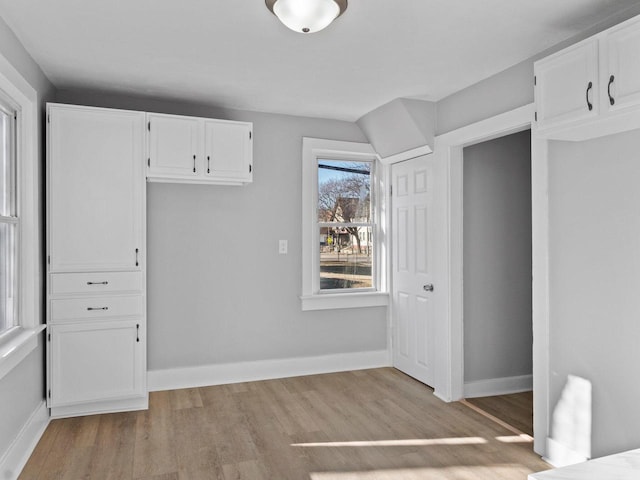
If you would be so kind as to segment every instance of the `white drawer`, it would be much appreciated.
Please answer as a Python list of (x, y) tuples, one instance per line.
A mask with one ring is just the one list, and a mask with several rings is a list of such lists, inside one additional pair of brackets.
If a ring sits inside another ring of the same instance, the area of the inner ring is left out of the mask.
[(143, 280), (142, 272), (103, 272), (101, 273), (63, 273), (50, 275), (50, 291), (52, 295), (69, 294), (88, 294), (122, 292), (142, 292)]
[(143, 304), (143, 296), (139, 295), (121, 296), (106, 296), (59, 299), (51, 299), (51, 321), (57, 323), (82, 319), (91, 319), (108, 318), (128, 316), (142, 316), (144, 311)]

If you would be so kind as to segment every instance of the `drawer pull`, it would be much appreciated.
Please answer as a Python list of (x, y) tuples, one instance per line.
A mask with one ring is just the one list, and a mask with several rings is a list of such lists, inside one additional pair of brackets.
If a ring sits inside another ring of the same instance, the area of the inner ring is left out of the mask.
[(88, 280), (87, 285), (108, 285), (108, 281), (96, 282), (89, 281)]
[(102, 310), (108, 310), (108, 307), (87, 307), (88, 312), (89, 311)]

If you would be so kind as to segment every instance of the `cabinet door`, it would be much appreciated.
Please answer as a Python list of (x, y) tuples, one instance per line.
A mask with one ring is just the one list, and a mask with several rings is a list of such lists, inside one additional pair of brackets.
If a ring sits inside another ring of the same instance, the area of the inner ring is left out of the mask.
[(541, 128), (594, 117), (598, 114), (599, 104), (598, 49), (598, 39), (592, 39), (578, 44), (559, 53), (535, 63), (535, 73), (536, 81), (535, 92), (538, 127)]
[(202, 121), (198, 118), (155, 114), (148, 114), (149, 130), (149, 176), (194, 177), (202, 174), (201, 143), (201, 135)]
[(144, 209), (144, 113), (66, 106), (49, 106), (48, 175), (49, 250), (50, 272), (87, 271), (140, 270), (143, 241)]
[(232, 182), (236, 181), (249, 182), (252, 178), (252, 133), (250, 124), (210, 120), (205, 120), (205, 175), (209, 178)]
[(607, 110), (616, 110), (621, 108), (640, 104), (640, 21), (633, 22), (611, 30), (604, 36), (604, 50), (606, 57), (606, 62), (603, 69), (602, 83), (604, 88), (603, 103)]
[(50, 327), (50, 406), (55, 407), (95, 401), (112, 400), (144, 395), (145, 391), (144, 334), (142, 321), (128, 320), (123, 321), (88, 322), (80, 324), (55, 325)]

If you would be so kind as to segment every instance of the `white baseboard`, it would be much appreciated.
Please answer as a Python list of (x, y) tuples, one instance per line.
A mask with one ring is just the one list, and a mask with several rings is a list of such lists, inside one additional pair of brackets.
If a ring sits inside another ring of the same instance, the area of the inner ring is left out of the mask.
[(34, 411), (22, 429), (9, 448), (4, 454), (0, 460), (0, 478), (3, 480), (16, 480), (24, 467), (49, 423), (49, 412), (46, 406), (46, 402), (43, 401)]
[(317, 374), (391, 366), (388, 350), (372, 351), (318, 356), (245, 362), (160, 370), (149, 370), (148, 375), (148, 391), (154, 391), (167, 390), (254, 381)]
[(547, 445), (546, 454), (542, 459), (554, 467), (558, 468), (587, 461), (589, 458), (584, 455), (547, 436)]
[(533, 375), (524, 375), (520, 376), (507, 377), (468, 382), (464, 383), (464, 398), (470, 398), (509, 394), (529, 391), (533, 390)]

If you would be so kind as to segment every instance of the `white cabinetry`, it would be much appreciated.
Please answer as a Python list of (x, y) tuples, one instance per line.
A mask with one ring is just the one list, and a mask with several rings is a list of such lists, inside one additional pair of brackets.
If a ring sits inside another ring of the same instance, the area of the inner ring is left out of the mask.
[(548, 138), (571, 140), (582, 140), (640, 127), (636, 113), (640, 103), (640, 16), (628, 21), (536, 62), (534, 66), (535, 77), (536, 127), (539, 134)]
[(238, 122), (161, 114), (147, 113), (147, 124), (149, 139), (148, 180), (154, 182), (223, 184), (234, 185), (246, 184), (252, 182), (252, 123)]
[(627, 107), (640, 105), (640, 21), (636, 20), (632, 22), (624, 24), (606, 31), (602, 38), (603, 48), (603, 57), (606, 59), (602, 69), (603, 77), (601, 81), (606, 87), (607, 96), (605, 100), (605, 109), (613, 111)]
[(47, 157), (48, 167), (47, 211), (48, 215), (48, 403), (53, 417), (146, 408), (148, 404), (146, 389), (146, 333), (144, 248), (145, 242), (145, 185), (144, 181), (145, 113), (128, 111), (51, 104), (47, 106), (48, 129)]
[(536, 89), (537, 115), (538, 125), (542, 128), (596, 116), (599, 109), (598, 62), (598, 41), (590, 40), (564, 50), (558, 54), (536, 63), (535, 77)]

